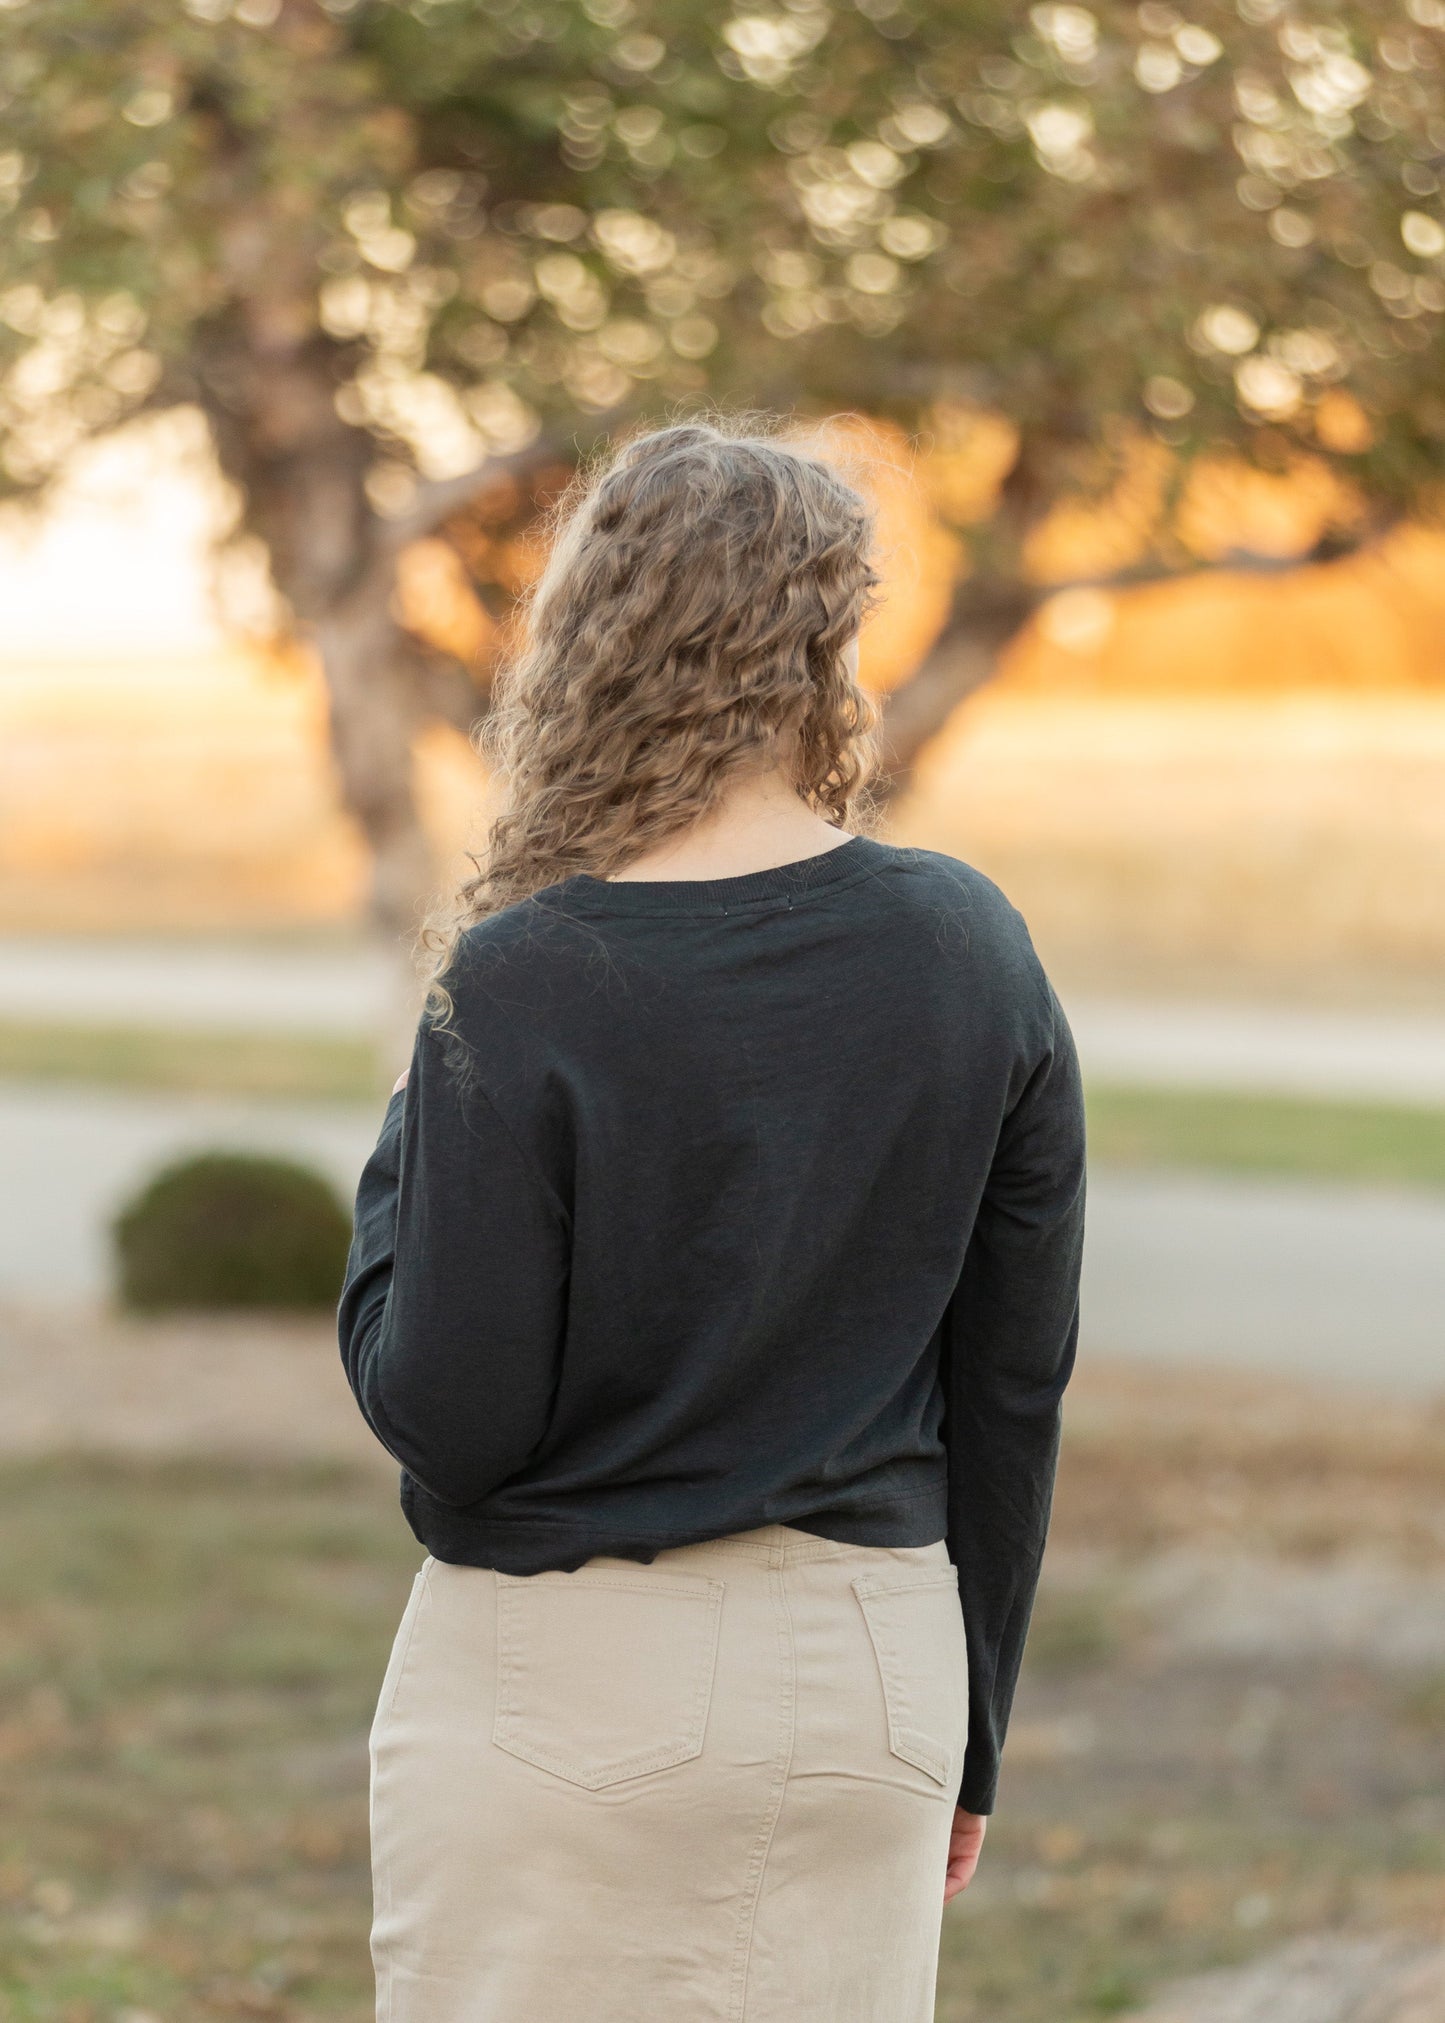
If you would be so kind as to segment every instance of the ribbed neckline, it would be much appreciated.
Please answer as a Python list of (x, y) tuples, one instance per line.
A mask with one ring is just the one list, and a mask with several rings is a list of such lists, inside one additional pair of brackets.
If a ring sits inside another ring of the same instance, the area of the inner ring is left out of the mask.
[(755, 872), (716, 880), (605, 880), (580, 872), (534, 896), (568, 911), (583, 910), (590, 913), (678, 914), (714, 914), (750, 906), (791, 904), (878, 867), (890, 857), (889, 847), (863, 835), (814, 856)]

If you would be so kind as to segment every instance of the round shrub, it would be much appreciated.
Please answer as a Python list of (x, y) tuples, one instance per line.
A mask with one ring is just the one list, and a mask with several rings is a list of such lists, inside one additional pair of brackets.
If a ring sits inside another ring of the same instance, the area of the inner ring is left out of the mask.
[(121, 1304), (132, 1309), (316, 1309), (336, 1305), (352, 1230), (349, 1216), (328, 1182), (307, 1168), (279, 1158), (217, 1151), (184, 1158), (160, 1171), (118, 1215), (113, 1226)]

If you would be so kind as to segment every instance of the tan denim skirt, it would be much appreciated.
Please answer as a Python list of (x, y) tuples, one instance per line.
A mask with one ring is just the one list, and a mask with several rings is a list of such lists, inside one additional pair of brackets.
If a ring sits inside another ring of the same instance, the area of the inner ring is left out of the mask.
[(373, 1949), (381, 2023), (932, 2023), (948, 1841), (967, 1728), (966, 1653), (956, 1574), (944, 1543), (899, 1549), (845, 1545), (777, 1523), (638, 1561), (598, 1556), (577, 1571), (518, 1577), (428, 1559), (416, 1579), (384, 1681), (372, 1734)]

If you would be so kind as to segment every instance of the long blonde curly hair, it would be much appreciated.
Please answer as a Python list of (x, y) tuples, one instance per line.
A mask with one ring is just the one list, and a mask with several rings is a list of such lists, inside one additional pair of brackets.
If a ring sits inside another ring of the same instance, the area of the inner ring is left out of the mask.
[(445, 919), (427, 924), (422, 943), (434, 956), (427, 1003), (447, 1019), (452, 1005), (442, 981), (465, 929), (517, 901), (582, 871), (604, 878), (713, 810), (731, 779), (753, 768), (785, 764), (801, 799), (835, 827), (865, 828), (874, 819), (867, 784), (876, 762), (875, 710), (842, 658), (879, 595), (872, 508), (818, 432), (790, 434), (766, 417), (746, 417), (725, 424), (692, 418), (630, 437), (576, 476), (549, 515), (550, 554), (524, 608), (524, 643), (499, 678), (495, 711), (476, 739), (505, 782), (504, 802)]

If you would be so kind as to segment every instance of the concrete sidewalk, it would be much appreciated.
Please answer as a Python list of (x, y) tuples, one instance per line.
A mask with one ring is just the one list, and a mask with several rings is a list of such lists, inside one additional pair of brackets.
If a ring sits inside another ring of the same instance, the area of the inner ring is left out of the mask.
[(1070, 996), (1065, 1005), (1087, 1074), (1100, 1082), (1277, 1093), (1436, 1107), (1445, 1105), (1445, 1016), (1197, 1002), (1132, 1001)]
[(1445, 1398), (1445, 1195), (1285, 1180), (1227, 1179), (1168, 1172), (1096, 1171), (1091, 1176), (1083, 1290), (1081, 1352), (1197, 1366), (1210, 1364)]
[(0, 937), (0, 1017), (67, 1023), (133, 1025), (171, 1029), (315, 1033), (350, 1036), (375, 1032), (385, 1013), (391, 970), (380, 947), (289, 949), (228, 943)]

